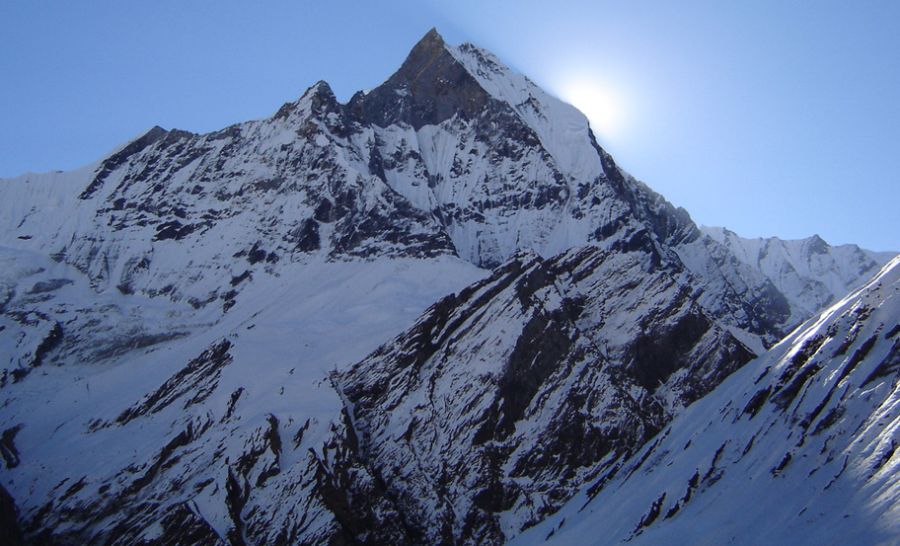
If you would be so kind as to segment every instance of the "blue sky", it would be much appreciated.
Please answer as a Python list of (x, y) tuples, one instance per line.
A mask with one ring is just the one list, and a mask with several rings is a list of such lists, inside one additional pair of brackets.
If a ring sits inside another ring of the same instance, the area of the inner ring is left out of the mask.
[(0, 177), (84, 165), (156, 124), (201, 132), (268, 115), (319, 79), (327, 80), (342, 100), (387, 78), (422, 34), (435, 25), (450, 43), (469, 41), (493, 51), (510, 66), (591, 114), (599, 139), (623, 167), (690, 213), (698, 223), (727, 226), (746, 236), (802, 237), (817, 233), (833, 243), (855, 242), (876, 250), (900, 249), (900, 36), (900, 1), (637, 2), (500, 0), (357, 1), (119, 1), (63, 2), (6, 0), (0, 4), (0, 75)]

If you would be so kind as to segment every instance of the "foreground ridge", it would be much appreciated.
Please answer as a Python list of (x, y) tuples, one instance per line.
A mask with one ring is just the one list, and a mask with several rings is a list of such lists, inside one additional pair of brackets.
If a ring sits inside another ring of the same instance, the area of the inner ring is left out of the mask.
[(898, 387), (900, 376), (900, 258), (896, 258), (862, 288), (803, 325), (781, 343), (733, 375), (709, 395), (686, 410), (633, 458), (620, 462), (597, 483), (579, 493), (564, 509), (512, 543), (517, 544), (563, 544), (575, 537), (596, 537), (594, 544), (654, 544), (660, 541), (744, 544), (773, 543), (816, 544), (836, 541), (859, 544), (891, 544), (900, 536), (900, 489), (897, 484)]

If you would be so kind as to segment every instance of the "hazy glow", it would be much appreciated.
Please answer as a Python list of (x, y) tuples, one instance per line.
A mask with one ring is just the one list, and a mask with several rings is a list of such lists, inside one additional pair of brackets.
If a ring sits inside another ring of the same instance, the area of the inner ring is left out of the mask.
[(576, 77), (565, 80), (558, 92), (561, 98), (576, 107), (588, 117), (594, 133), (607, 139), (612, 139), (621, 135), (626, 128), (627, 118), (627, 112), (621, 94), (617, 92), (608, 84), (586, 77)]

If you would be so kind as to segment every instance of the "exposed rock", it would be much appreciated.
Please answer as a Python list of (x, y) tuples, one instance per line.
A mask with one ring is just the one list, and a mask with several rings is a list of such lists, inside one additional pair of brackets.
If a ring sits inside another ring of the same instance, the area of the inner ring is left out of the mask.
[(17, 546), (24, 545), (23, 535), (18, 520), (18, 512), (13, 499), (2, 485), (0, 485), (0, 543), (9, 546)]
[(155, 391), (143, 399), (139, 404), (124, 411), (116, 419), (116, 423), (123, 425), (136, 418), (161, 411), (180, 398), (191, 395), (183, 404), (185, 410), (191, 405), (203, 401), (216, 388), (221, 368), (229, 364), (232, 360), (229, 350), (232, 345), (230, 341), (225, 339), (209, 348), (169, 379)]

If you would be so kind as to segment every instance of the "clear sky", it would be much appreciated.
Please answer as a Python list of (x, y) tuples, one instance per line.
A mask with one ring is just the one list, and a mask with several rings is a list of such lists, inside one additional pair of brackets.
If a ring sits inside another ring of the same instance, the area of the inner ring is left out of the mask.
[(490, 0), (350, 1), (234, 1), (218, 0), (90, 1), (2, 0), (0, 8), (0, 178), (27, 172), (74, 168), (97, 159), (154, 125), (202, 132), (269, 115), (319, 79), (328, 81), (342, 101), (355, 91), (376, 86), (396, 69), (414, 43), (434, 25), (451, 44), (469, 41), (490, 50), (515, 69), (588, 113), (599, 139), (625, 169), (689, 212), (699, 224), (724, 225), (746, 236), (802, 237), (817, 233), (832, 243), (854, 242), (876, 250), (900, 248), (900, 1), (826, 1), (670, 2)]

